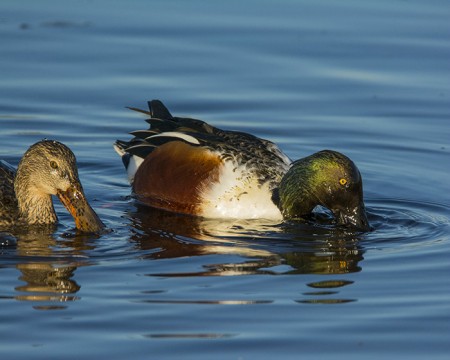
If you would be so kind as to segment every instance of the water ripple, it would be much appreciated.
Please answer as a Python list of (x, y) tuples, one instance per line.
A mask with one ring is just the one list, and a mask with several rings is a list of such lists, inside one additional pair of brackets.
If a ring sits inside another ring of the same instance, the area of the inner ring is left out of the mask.
[(424, 202), (402, 199), (377, 199), (371, 201), (371, 205), (369, 209), (369, 219), (374, 230), (369, 236), (371, 245), (393, 246), (396, 244), (414, 244), (419, 243), (423, 244), (439, 242), (448, 239), (450, 225), (450, 221), (448, 215), (450, 212), (449, 206), (441, 204), (428, 202)]

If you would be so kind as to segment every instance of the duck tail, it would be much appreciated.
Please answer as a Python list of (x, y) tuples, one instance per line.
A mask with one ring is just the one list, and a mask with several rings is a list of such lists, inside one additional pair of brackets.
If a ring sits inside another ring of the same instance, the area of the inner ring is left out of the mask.
[(171, 120), (175, 119), (173, 117), (165, 105), (159, 100), (150, 100), (152, 101), (148, 101), (149, 113), (153, 118), (157, 118), (165, 120)]
[(152, 101), (148, 101), (148, 105), (149, 111), (133, 107), (125, 107), (127, 108), (134, 111), (142, 113), (149, 116), (153, 118), (164, 120), (174, 120), (174, 118), (170, 112), (164, 104), (159, 100), (150, 100)]

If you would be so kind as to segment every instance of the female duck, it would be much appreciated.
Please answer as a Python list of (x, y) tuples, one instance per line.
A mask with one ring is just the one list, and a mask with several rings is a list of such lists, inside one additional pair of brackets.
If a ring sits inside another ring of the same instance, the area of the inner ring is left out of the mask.
[(60, 142), (49, 140), (43, 140), (31, 146), (24, 155), (19, 164), (16, 172), (14, 168), (4, 161), (0, 161), (0, 228), (29, 225), (41, 225), (57, 223), (57, 219), (52, 202), (51, 195), (56, 195), (74, 218), (77, 229), (83, 232), (99, 232), (104, 226), (102, 222), (86, 200), (78, 175), (75, 156), (69, 148)]
[(325, 150), (293, 162), (273, 143), (243, 132), (221, 130), (199, 120), (189, 118), (173, 117), (164, 105), (158, 100), (149, 101), (149, 111), (131, 109), (149, 115), (150, 129), (131, 132), (135, 137), (128, 142), (117, 140), (114, 148), (123, 159), (135, 196), (142, 202), (153, 207), (181, 213), (207, 217), (289, 219), (308, 216), (317, 205), (322, 205), (333, 212), (337, 224), (368, 232), (369, 226), (364, 206), (361, 174), (355, 164), (347, 157), (335, 151)]

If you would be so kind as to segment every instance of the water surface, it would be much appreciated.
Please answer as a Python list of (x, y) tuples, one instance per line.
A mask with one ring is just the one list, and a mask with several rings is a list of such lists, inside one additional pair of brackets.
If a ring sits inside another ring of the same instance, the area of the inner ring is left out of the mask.
[[(449, 6), (445, 1), (380, 1), (375, 3), (316, 1), (138, 1), (5, 1), (0, 3), (0, 157), (15, 166), (29, 145), (44, 138), (58, 139), (71, 147), (78, 159), (80, 177), (89, 200), (111, 232), (98, 237), (73, 237), (73, 219), (58, 202), (55, 207), (61, 222), (54, 231), (5, 233), (0, 234), (0, 356), (5, 359), (106, 358), (271, 359), (282, 354), (284, 358), (356, 358), (445, 359), (450, 351), (450, 253), (449, 190), (450, 47)], [(293, 160), (326, 148), (344, 152), (356, 162), (363, 176), (367, 209), (374, 232), (353, 235), (328, 226), (260, 221), (227, 221), (196, 219), (141, 207), (132, 200), (122, 163), (111, 147), (116, 138), (127, 139), (129, 131), (147, 127), (143, 117), (128, 110), (124, 106), (145, 107), (148, 99), (161, 98), (174, 114), (201, 118), (223, 128), (244, 131), (275, 141)]]

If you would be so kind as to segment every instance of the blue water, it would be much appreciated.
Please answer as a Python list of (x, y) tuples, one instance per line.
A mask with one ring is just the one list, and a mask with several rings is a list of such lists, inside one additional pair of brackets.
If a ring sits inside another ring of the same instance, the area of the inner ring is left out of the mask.
[[(0, 358), (5, 359), (132, 359), (199, 359), (348, 358), (447, 359), (450, 349), (450, 194), (447, 182), (450, 168), (450, 5), (444, 1), (245, 1), (53, 1), (2, 0), (0, 8), (0, 158), (16, 166), (27, 147), (45, 137), (59, 140), (71, 147), (77, 157), (80, 177), (90, 202), (111, 232), (98, 237), (73, 237), (73, 219), (55, 199), (60, 224), (54, 233), (1, 233), (0, 262)], [(325, 148), (341, 151), (353, 159), (363, 175), (366, 203), (373, 232), (361, 235), (344, 234), (332, 229), (296, 224), (273, 224), (262, 221), (230, 222), (194, 219), (139, 207), (131, 197), (122, 163), (111, 147), (116, 138), (127, 139), (129, 131), (147, 127), (142, 117), (124, 106), (145, 107), (148, 99), (161, 98), (173, 114), (201, 118), (221, 128), (246, 131), (276, 142), (294, 160)]]

